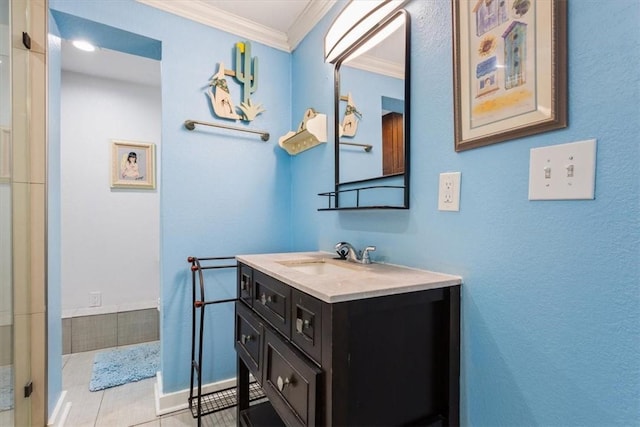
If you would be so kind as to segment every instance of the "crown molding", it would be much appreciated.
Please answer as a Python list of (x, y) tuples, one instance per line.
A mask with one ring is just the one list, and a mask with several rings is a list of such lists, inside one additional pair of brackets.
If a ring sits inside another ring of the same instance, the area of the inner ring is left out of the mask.
[(328, 12), (337, 2), (337, 0), (325, 0), (323, 1), (311, 1), (303, 11), (288, 31), (288, 36), (290, 51), (293, 51), (304, 38)]
[(286, 52), (291, 52), (306, 35), (312, 29), (338, 0), (316, 1), (310, 2), (289, 30), (288, 34), (268, 27), (234, 14), (215, 8), (201, 0), (194, 0), (186, 2), (177, 2), (162, 0), (135, 0), (141, 3), (226, 32), (249, 39)]

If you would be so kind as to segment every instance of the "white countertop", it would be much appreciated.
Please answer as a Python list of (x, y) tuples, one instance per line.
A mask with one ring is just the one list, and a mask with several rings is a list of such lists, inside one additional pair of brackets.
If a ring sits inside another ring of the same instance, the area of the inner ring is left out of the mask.
[[(336, 254), (325, 252), (294, 252), (290, 253), (282, 253), (243, 255), (236, 256), (237, 260), (323, 301), (331, 303), (405, 293), (459, 285), (463, 282), (460, 276), (445, 274), (389, 264), (375, 263), (365, 265), (336, 259)], [(315, 264), (331, 264), (326, 272), (312, 273), (300, 271), (297, 266), (311, 266)]]

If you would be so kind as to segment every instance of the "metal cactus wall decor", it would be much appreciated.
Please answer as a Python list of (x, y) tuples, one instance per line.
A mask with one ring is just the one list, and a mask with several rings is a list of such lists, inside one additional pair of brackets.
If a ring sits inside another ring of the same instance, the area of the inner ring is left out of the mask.
[[(215, 114), (219, 117), (236, 120), (251, 121), (255, 119), (258, 114), (266, 111), (261, 104), (256, 104), (251, 100), (250, 96), (257, 91), (258, 85), (258, 57), (251, 57), (251, 43), (247, 41), (235, 43), (235, 71), (225, 69), (222, 61), (219, 65), (218, 71), (211, 79), (209, 85), (208, 93)], [(232, 103), (230, 93), (225, 75), (234, 77), (242, 86), (243, 100), (238, 108), (240, 115)]]
[(235, 79), (239, 81), (243, 86), (243, 102), (248, 103), (252, 93), (256, 92), (258, 85), (258, 57), (251, 58), (251, 44), (248, 42), (240, 42), (236, 43), (235, 67)]

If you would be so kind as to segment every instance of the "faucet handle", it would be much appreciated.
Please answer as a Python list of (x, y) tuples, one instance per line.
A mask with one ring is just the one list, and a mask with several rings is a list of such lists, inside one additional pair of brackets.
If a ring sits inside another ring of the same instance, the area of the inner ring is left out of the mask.
[(362, 252), (362, 263), (367, 264), (368, 264), (371, 262), (369, 254), (369, 252), (375, 251), (377, 247), (373, 246), (367, 246)]
[(340, 259), (345, 260), (347, 259), (348, 251), (348, 245), (350, 245), (346, 242), (338, 242), (335, 246), (336, 251), (340, 258)]

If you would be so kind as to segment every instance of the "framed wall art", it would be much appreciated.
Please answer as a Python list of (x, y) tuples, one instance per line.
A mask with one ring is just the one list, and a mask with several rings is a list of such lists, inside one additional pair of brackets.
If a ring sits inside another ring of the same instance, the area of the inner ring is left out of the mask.
[(453, 12), (453, 58), (454, 94), (455, 150), (461, 151), (564, 127), (567, 125), (566, 24), (566, 0), (452, 0)]
[(111, 188), (130, 188), (155, 189), (155, 145), (150, 143), (145, 143), (115, 140), (112, 140), (111, 172)]

